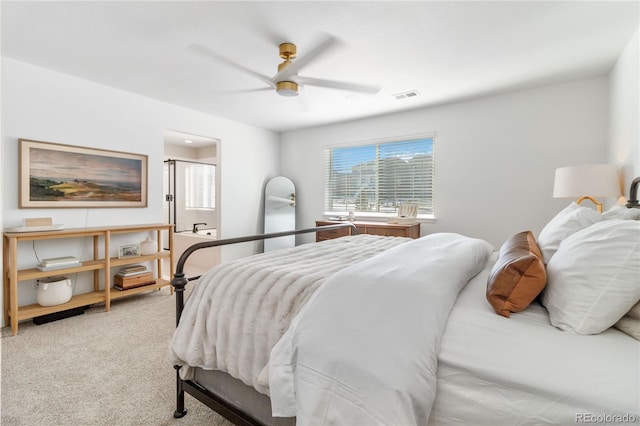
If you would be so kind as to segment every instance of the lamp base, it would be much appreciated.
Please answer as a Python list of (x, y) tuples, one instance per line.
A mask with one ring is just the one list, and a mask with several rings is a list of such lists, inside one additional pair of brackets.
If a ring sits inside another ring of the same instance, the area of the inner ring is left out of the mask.
[(579, 198), (576, 203), (579, 204), (583, 201), (586, 200), (588, 200), (592, 202), (596, 207), (598, 212), (601, 213), (603, 212), (603, 208), (602, 203), (599, 202), (592, 197), (588, 196), (584, 196), (580, 198)]

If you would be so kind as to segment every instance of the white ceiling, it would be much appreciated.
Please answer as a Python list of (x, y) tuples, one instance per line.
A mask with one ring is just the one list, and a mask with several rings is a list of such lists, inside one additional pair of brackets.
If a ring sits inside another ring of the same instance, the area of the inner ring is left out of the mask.
[[(226, 2), (218, 1), (116, 1), (106, 2), (84, 1), (55, 2), (1, 1), (2, 55), (192, 109), (278, 131), (283, 131), (359, 118), (608, 73), (639, 25), (639, 4), (638, 0), (617, 2), (503, 1), (492, 2), (428, 1), (281, 1)], [(245, 67), (273, 77), (279, 64), (278, 45), (282, 42), (295, 42), (301, 59), (325, 34), (329, 34), (343, 41), (343, 48), (330, 51), (299, 72), (304, 76), (383, 86), (377, 95), (359, 95), (347, 91), (306, 86), (297, 98), (284, 98), (272, 91), (240, 92), (251, 89), (263, 89), (267, 86), (255, 77), (188, 49), (189, 44), (201, 44)], [(416, 89), (420, 96), (399, 100), (391, 95)]]

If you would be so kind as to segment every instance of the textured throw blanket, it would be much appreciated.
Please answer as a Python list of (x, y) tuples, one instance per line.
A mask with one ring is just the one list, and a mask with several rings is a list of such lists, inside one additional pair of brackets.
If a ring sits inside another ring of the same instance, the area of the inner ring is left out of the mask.
[(406, 238), (357, 235), (297, 247), (244, 258), (216, 266), (199, 279), (186, 304), (169, 350), (171, 364), (184, 366), (180, 369), (183, 379), (191, 379), (193, 375), (192, 367), (224, 371), (268, 396), (268, 365), (270, 351), (288, 328), (291, 321), (316, 290), (330, 275), (343, 268), (369, 258), (388, 249), (412, 240)]
[(488, 242), (455, 234), (432, 234), (391, 249), (372, 258), (341, 270), (328, 279), (301, 311), (271, 353), (269, 369), (271, 402), (274, 416), (295, 417), (298, 425), (427, 425), (436, 392), (436, 374), (440, 340), (450, 312), (459, 292), (471, 278), (483, 269), (493, 248)]

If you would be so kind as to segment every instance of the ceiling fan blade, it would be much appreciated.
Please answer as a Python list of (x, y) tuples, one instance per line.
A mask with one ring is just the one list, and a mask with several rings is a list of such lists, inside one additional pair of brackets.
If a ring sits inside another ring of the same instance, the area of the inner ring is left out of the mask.
[(233, 90), (228, 90), (216, 92), (222, 95), (228, 95), (243, 94), (261, 92), (267, 91), (271, 92), (275, 89), (269, 87), (269, 88), (266, 87), (262, 88), (247, 89)]
[(275, 87), (275, 83), (267, 76), (259, 73), (250, 69), (231, 60), (221, 55), (209, 48), (205, 46), (197, 44), (190, 44), (187, 48), (191, 50), (204, 55), (215, 59), (248, 74), (257, 78), (262, 81), (266, 84), (273, 88)]
[(293, 61), (281, 71), (276, 74), (271, 80), (274, 83), (281, 81), (285, 81), (289, 80), (298, 73), (299, 70), (313, 61), (318, 59), (332, 47), (337, 47), (343, 43), (337, 38), (327, 34), (325, 38), (307, 53)]
[(330, 88), (364, 93), (375, 94), (381, 90), (381, 86), (377, 86), (361, 84), (344, 82), (308, 77), (298, 76), (294, 79), (299, 83), (306, 85), (310, 85)]

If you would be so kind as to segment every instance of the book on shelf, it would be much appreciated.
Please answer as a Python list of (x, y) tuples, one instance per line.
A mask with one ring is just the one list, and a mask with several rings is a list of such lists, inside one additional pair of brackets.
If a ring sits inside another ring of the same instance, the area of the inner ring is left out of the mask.
[(37, 269), (44, 272), (74, 267), (79, 266), (83, 265), (81, 264), (83, 263), (78, 260), (77, 260), (73, 262), (64, 263), (52, 264), (48, 266), (46, 266), (42, 264), (37, 265)]
[(118, 276), (122, 276), (122, 277), (139, 275), (149, 273), (149, 269), (145, 266), (143, 265), (130, 265), (120, 268), (120, 269), (117, 274)]
[(71, 264), (78, 263), (79, 261), (76, 257), (70, 256), (63, 256), (65, 257), (48, 258), (40, 260), (40, 264), (44, 267), (52, 266), (54, 265)]

